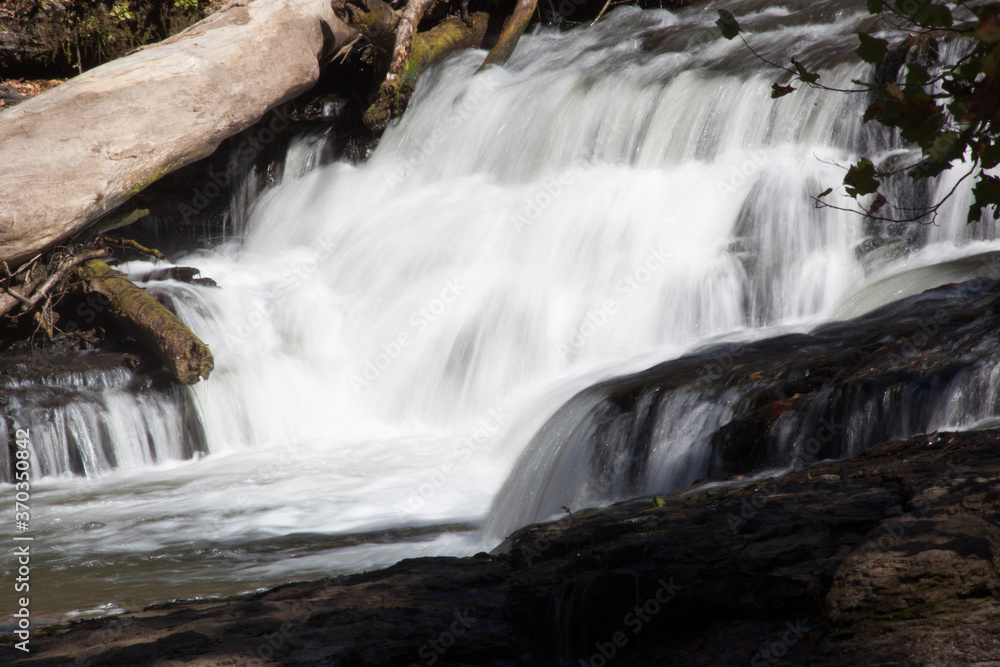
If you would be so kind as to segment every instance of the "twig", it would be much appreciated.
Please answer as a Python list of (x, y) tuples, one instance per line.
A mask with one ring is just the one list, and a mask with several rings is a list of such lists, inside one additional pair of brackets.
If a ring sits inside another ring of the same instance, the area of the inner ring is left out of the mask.
[(119, 244), (122, 248), (131, 247), (139, 252), (153, 257), (159, 260), (166, 260), (166, 256), (157, 249), (148, 248), (131, 239), (111, 237), (103, 235), (97, 238), (102, 242), (110, 244)]
[(6, 287), (5, 291), (16, 299), (20, 301), (25, 304), (29, 304), (30, 300), (26, 297), (17, 291), (10, 287)]
[(331, 62), (336, 62), (339, 57), (342, 63), (344, 62), (356, 43), (363, 38), (359, 33), (357, 36), (338, 51), (331, 60)]
[(39, 311), (34, 313), (34, 318), (40, 325), (46, 333), (50, 340), (53, 336), (53, 330), (45, 316), (43, 311)]
[(27, 312), (37, 304), (56, 285), (63, 280), (70, 271), (77, 266), (89, 260), (105, 256), (107, 250), (103, 249), (98, 249), (85, 252), (72, 257), (62, 263), (58, 270), (51, 275), (34, 293), (21, 308), (21, 312)]
[(742, 34), (738, 35), (750, 52), (757, 58), (763, 62), (771, 66), (784, 71), (790, 74), (803, 83), (811, 87), (834, 92), (849, 93), (858, 93), (869, 92), (871, 89), (839, 89), (812, 82), (805, 81), (797, 71), (773, 62), (762, 56), (754, 49), (750, 45)]
[(598, 14), (588, 26), (588, 28), (596, 24), (605, 13), (611, 4), (612, 0), (606, 0), (603, 6)]

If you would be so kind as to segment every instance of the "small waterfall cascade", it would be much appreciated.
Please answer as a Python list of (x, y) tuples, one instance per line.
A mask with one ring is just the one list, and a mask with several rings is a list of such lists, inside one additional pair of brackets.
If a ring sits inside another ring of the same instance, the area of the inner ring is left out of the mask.
[(498, 540), (520, 526), (553, 518), (572, 508), (600, 506), (629, 498), (678, 490), (701, 480), (738, 477), (812, 465), (820, 461), (853, 455), (873, 443), (883, 443), (938, 431), (997, 424), (1000, 408), (997, 380), (1000, 358), (992, 331), (998, 284), (996, 278), (978, 278), (897, 301), (851, 321), (827, 323), (807, 333), (783, 333), (767, 338), (719, 342), (645, 370), (592, 385), (572, 398), (536, 433), (496, 497), (483, 529)]
[[(677, 13), (618, 8), (589, 30), (538, 32), (523, 39), (507, 65), (475, 74), (482, 52), (460, 54), (425, 74), (407, 112), (363, 165), (328, 161), (332, 138), (320, 132), (291, 141), (278, 184), (257, 195), (250, 183), (233, 200), (228, 243), (175, 260), (218, 282), (218, 289), (160, 279), (144, 285), (171, 305), (212, 348), (217, 367), (209, 380), (189, 388), (138, 387), (129, 373), (98, 370), (36, 382), (6, 403), (7, 428), (30, 428), (40, 504), (67, 515), (48, 537), (70, 565), (88, 558), (114, 564), (150, 552), (193, 563), (192, 544), (245, 545), (216, 555), (238, 581), (270, 581), (368, 567), (418, 553), (473, 553), (517, 527), (569, 507), (678, 488), (710, 474), (739, 474), (726, 428), (764, 404), (744, 397), (774, 389), (728, 376), (749, 353), (777, 354), (768, 337), (781, 334), (788, 345), (837, 347), (856, 317), (958, 277), (997, 276), (993, 227), (964, 224), (968, 190), (961, 191), (933, 226), (872, 224), (851, 213), (815, 206), (812, 196), (842, 181), (845, 166), (862, 154), (893, 155), (901, 151), (892, 135), (858, 121), (868, 100), (804, 88), (776, 101), (769, 96), (777, 75), (738, 42), (720, 39), (713, 9), (694, 7)], [(994, 416), (993, 365), (968, 362), (912, 397), (819, 388), (768, 427), (769, 448), (752, 465), (793, 465), (804, 434), (816, 432), (830, 404), (846, 431), (820, 455), (851, 454), (874, 432), (900, 435)], [(773, 61), (796, 56), (834, 88), (871, 75), (853, 54), (865, 3), (830, 0), (764, 8), (748, 2), (740, 21), (756, 50)], [(82, 492), (114, 505), (115, 530), (72, 531), (99, 519), (84, 519), (71, 498)], [(301, 559), (246, 546), (263, 540), (300, 546)], [(178, 581), (196, 581), (201, 569), (178, 565)], [(133, 277), (151, 273), (149, 262), (128, 265)], [(954, 176), (945, 173), (932, 192), (946, 193)], [(717, 368), (711, 384), (697, 368)]]
[[(67, 373), (62, 369), (33, 374), (28, 381), (9, 376), (0, 380), (0, 391), (6, 396), (4, 416), (0, 416), (0, 462), (5, 470), (11, 470), (7, 438), (18, 428), (31, 428), (34, 449), (34, 473), (39, 476), (67, 474), (96, 476), (116, 468), (148, 467), (162, 461), (188, 458), (205, 451), (206, 447), (198, 418), (193, 414), (190, 396), (183, 388), (172, 385), (158, 387), (148, 382), (137, 381), (128, 371), (119, 367), (104, 370), (97, 364), (90, 364), (85, 356), (69, 363), (79, 366), (78, 371)], [(131, 446), (115, 446), (116, 442)]]

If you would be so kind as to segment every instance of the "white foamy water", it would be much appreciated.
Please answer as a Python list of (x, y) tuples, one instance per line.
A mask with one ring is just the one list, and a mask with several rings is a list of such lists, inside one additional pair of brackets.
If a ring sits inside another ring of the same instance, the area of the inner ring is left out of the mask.
[[(51, 588), (45, 603), (50, 611), (234, 592), (276, 582), (364, 569), (416, 555), (473, 553), (496, 543), (476, 530), (522, 451), (551, 415), (575, 393), (598, 380), (668, 359), (722, 336), (757, 337), (774, 330), (803, 330), (838, 313), (858, 314), (906, 288), (863, 288), (904, 270), (999, 249), (965, 227), (962, 203), (948, 209), (931, 235), (909, 228), (873, 232), (855, 215), (814, 207), (811, 196), (842, 180), (843, 169), (863, 147), (890, 143), (857, 124), (866, 100), (805, 90), (775, 101), (768, 96), (775, 73), (760, 68), (740, 44), (707, 36), (673, 49), (669, 34), (707, 33), (716, 17), (700, 10), (680, 15), (622, 9), (591, 30), (525, 37), (508, 65), (473, 76), (483, 52), (464, 53), (426, 75), (404, 119), (386, 134), (368, 164), (316, 166), (324, 138), (309, 136), (293, 146), (283, 184), (264, 194), (247, 217), (245, 195), (234, 205), (234, 228), (246, 227), (245, 239), (177, 260), (218, 281), (218, 289), (167, 282), (150, 283), (213, 349), (217, 367), (208, 381), (155, 401), (102, 377), (53, 380), (53, 391), (74, 391), (87, 399), (57, 411), (27, 400), (7, 418), (31, 430), (36, 466), (32, 523)], [(786, 12), (761, 13), (746, 24), (762, 26), (751, 38), (764, 52), (815, 54), (830, 85), (845, 85), (868, 72), (850, 57), (858, 14), (831, 6), (825, 25), (785, 19)], [(676, 398), (682, 421), (663, 425), (663, 437), (679, 443), (656, 453), (656, 478), (665, 490), (690, 479), (675, 463), (691, 454), (726, 414)], [(858, 247), (875, 233), (914, 240), (921, 253), (859, 258)]]

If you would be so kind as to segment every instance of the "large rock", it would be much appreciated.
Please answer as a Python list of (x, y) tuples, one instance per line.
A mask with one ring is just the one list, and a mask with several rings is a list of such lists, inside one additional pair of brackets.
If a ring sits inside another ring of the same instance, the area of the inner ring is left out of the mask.
[(16, 264), (59, 241), (67, 239), (168, 172), (212, 153), (222, 140), (250, 126), (272, 108), (310, 88), (319, 78), (321, 62), (350, 38), (352, 32), (335, 17), (327, 0), (238, 0), (189, 29), (165, 41), (89, 71), (0, 115), (0, 261)]
[[(1000, 283), (989, 278), (934, 289), (884, 306), (852, 320), (827, 323), (805, 333), (790, 333), (753, 341), (715, 344), (633, 374), (616, 377), (588, 387), (569, 400), (535, 435), (497, 495), (486, 529), (497, 536), (557, 514), (562, 506), (579, 507), (601, 505), (651, 493), (671, 491), (703, 479), (719, 479), (811, 464), (820, 460), (847, 457), (867, 447), (957, 424), (972, 424), (1000, 414), (1000, 397), (995, 388), (1000, 356), (996, 333), (1000, 327)], [(980, 257), (984, 270), (996, 267), (996, 257)]]

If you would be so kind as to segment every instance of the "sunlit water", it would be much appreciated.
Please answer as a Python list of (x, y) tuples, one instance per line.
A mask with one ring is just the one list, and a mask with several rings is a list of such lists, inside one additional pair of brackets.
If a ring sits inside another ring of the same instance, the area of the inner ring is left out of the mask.
[[(805, 89), (776, 101), (768, 95), (776, 78), (737, 42), (718, 40), (710, 10), (674, 14), (621, 8), (591, 30), (527, 36), (507, 66), (473, 76), (483, 52), (464, 53), (426, 75), (403, 121), (388, 132), (368, 164), (315, 166), (316, 137), (294, 145), (284, 183), (263, 195), (248, 220), (245, 239), (177, 260), (218, 281), (218, 290), (166, 281), (150, 283), (212, 348), (217, 365), (210, 379), (172, 397), (146, 396), (103, 374), (52, 381), (81, 398), (58, 411), (26, 396), (7, 418), (32, 433), (33, 612), (41, 618), (134, 606), (173, 598), (229, 594), (285, 581), (358, 571), (424, 554), (466, 555), (494, 547), (501, 535), (477, 531), (518, 457), (549, 417), (575, 393), (599, 380), (642, 368), (721, 338), (751, 339), (778, 330), (805, 330), (829, 317), (850, 317), (887, 301), (965, 275), (953, 261), (1000, 248), (983, 229), (965, 227), (962, 201), (947, 209), (936, 227), (866, 227), (857, 215), (814, 207), (811, 196), (837, 183), (858, 152), (892, 148), (892, 139), (857, 123), (867, 100)], [(756, 48), (775, 59), (796, 55), (824, 69), (823, 81), (844, 86), (869, 72), (851, 57), (860, 12), (849, 3), (812, 3), (800, 14), (777, 8), (741, 17)], [(665, 434), (690, 450), (726, 419), (726, 409), (697, 409), (678, 396), (678, 412), (688, 417)], [(673, 469), (669, 452), (659, 461), (661, 490), (669, 491), (692, 476)], [(858, 250), (875, 237), (885, 242), (868, 255)], [(517, 515), (500, 523), (513, 528), (528, 519)], [(151, 267), (138, 262), (128, 269), (138, 277)], [(242, 223), (245, 200), (233, 210)]]

